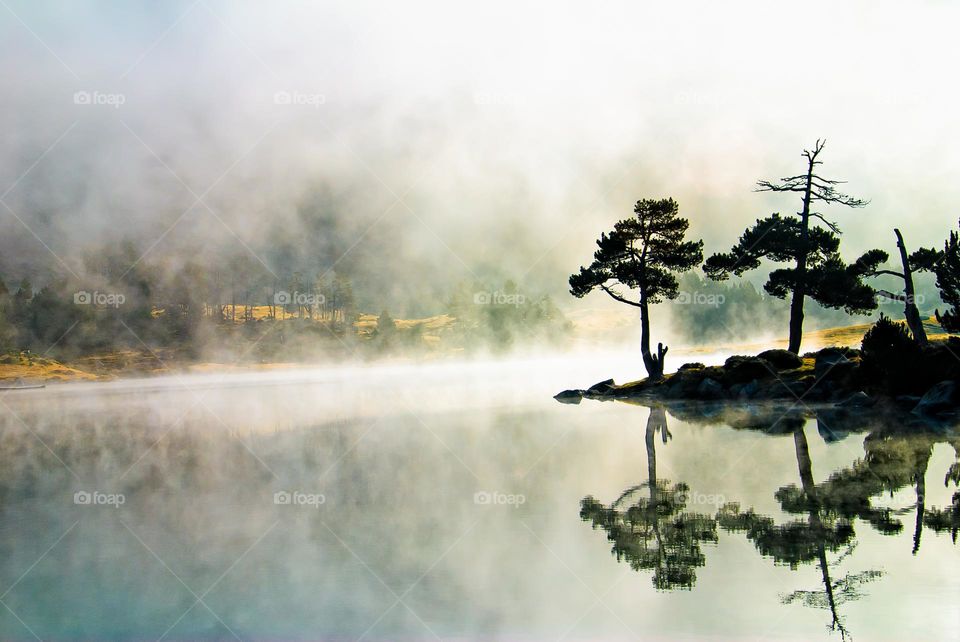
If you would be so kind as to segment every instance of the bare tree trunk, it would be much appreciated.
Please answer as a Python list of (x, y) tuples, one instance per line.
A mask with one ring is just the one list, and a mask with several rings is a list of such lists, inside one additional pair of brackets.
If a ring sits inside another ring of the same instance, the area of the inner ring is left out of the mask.
[(928, 341), (916, 302), (915, 290), (910, 263), (902, 235), (899, 229), (894, 229), (901, 258), (905, 286), (904, 290), (905, 318), (915, 342), (921, 346), (927, 345)]
[(641, 350), (645, 368), (650, 379), (655, 380), (659, 380), (663, 378), (664, 365), (664, 359), (668, 349), (661, 343), (658, 344), (658, 351), (655, 357), (650, 350), (650, 329), (649, 308), (645, 296), (641, 295), (640, 305), (641, 315)]
[(799, 354), (802, 340), (802, 331), (804, 315), (804, 303), (806, 292), (807, 265), (809, 248), (809, 225), (812, 183), (815, 155), (810, 159), (803, 200), (803, 208), (801, 212), (801, 246), (797, 257), (796, 278), (791, 303), (790, 313), (788, 350), (795, 354)]

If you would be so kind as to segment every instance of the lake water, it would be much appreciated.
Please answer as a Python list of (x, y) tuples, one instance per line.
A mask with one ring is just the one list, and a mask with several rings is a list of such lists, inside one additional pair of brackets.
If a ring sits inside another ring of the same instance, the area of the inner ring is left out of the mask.
[(873, 425), (862, 431), (770, 410), (747, 422), (696, 412), (596, 402), (562, 406), (550, 397), (561, 389), (637, 374), (637, 360), (598, 358), (422, 365), (389, 365), (68, 385), (5, 394), (0, 401), (0, 640), (88, 640), (943, 640), (960, 639), (960, 550), (955, 542), (958, 433), (947, 430), (909, 436)]

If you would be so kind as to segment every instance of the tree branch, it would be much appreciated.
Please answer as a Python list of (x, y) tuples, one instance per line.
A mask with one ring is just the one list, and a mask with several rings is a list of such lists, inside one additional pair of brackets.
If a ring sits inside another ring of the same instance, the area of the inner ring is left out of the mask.
[(612, 298), (620, 302), (636, 307), (641, 307), (640, 303), (631, 301), (625, 298), (621, 295), (617, 293), (607, 286), (603, 284), (600, 284), (600, 288), (608, 294)]
[(895, 294), (883, 289), (877, 289), (876, 292), (879, 295), (883, 296), (892, 300), (901, 301), (905, 301), (906, 297), (902, 295)]
[(884, 269), (880, 270), (875, 270), (866, 276), (873, 276), (886, 275), (895, 276), (899, 278), (904, 279), (905, 278), (904, 274), (890, 270)]
[(810, 217), (818, 218), (820, 220), (834, 233), (839, 235), (841, 232), (837, 224), (829, 221), (819, 213), (815, 212), (810, 214)]

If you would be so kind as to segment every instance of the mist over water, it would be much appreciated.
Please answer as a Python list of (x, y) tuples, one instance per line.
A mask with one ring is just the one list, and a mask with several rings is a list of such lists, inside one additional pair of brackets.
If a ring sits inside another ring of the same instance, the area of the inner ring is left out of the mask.
[[(2, 473), (3, 599), (23, 621), (0, 616), (5, 639), (95, 639), (358, 639), (481, 639), (741, 639), (744, 630), (773, 630), (783, 639), (829, 639), (830, 612), (782, 602), (782, 595), (818, 587), (819, 570), (803, 563), (795, 571), (757, 553), (742, 533), (719, 531), (718, 541), (701, 544), (704, 558), (692, 587), (678, 591), (653, 590), (650, 571), (617, 561), (603, 532), (577, 516), (586, 495), (608, 504), (647, 479), (646, 409), (620, 403), (561, 406), (548, 397), (561, 382), (599, 367), (591, 361), (545, 363), (533, 360), (430, 367), (401, 365), (340, 370), (199, 376), (56, 388), (7, 396), (0, 443), (6, 463)], [(935, 596), (956, 592), (955, 545), (948, 534), (926, 530), (918, 554), (911, 556), (914, 495), (909, 486), (872, 502), (891, 508), (903, 531), (888, 536), (855, 519), (855, 547), (836, 568), (837, 577), (873, 569), (883, 574), (842, 607), (843, 626), (862, 639), (934, 638), (951, 627), (958, 613)], [(667, 411), (668, 442), (655, 437), (657, 478), (688, 485), (686, 510), (710, 515), (730, 501), (786, 524), (793, 520), (774, 496), (778, 488), (799, 482), (793, 437), (728, 427), (685, 420)], [(816, 419), (801, 421), (818, 483), (865, 457), (864, 432), (822, 440)], [(956, 453), (936, 437), (926, 465), (926, 508), (949, 506), (951, 489), (940, 482)]]

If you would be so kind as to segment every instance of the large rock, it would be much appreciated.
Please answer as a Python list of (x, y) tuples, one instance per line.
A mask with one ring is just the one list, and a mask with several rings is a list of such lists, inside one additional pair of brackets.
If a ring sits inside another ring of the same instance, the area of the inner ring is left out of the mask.
[(932, 416), (956, 413), (960, 396), (960, 389), (955, 381), (943, 381), (932, 387), (920, 400), (913, 412), (917, 414)]
[(603, 381), (599, 382), (588, 388), (586, 392), (589, 394), (601, 395), (610, 392), (615, 385), (614, 379), (608, 379)]
[(761, 390), (760, 396), (764, 398), (794, 400), (804, 398), (809, 388), (809, 383), (805, 381), (784, 381), (780, 379), (766, 383)]
[(667, 382), (665, 392), (671, 398), (681, 399), (686, 398), (690, 399), (699, 398), (697, 391), (702, 382), (708, 378), (712, 378), (716, 380), (723, 378), (723, 370), (718, 367), (710, 367), (706, 368), (701, 368), (687, 369), (679, 371), (670, 377)]
[(573, 404), (579, 404), (582, 399), (584, 390), (564, 390), (553, 397), (558, 401), (562, 403)]
[(682, 372), (692, 370), (702, 370), (706, 367), (703, 363), (699, 362), (690, 362), (682, 365), (678, 368), (678, 372)]
[(856, 363), (848, 358), (845, 351), (839, 348), (827, 348), (816, 353), (815, 360), (814, 373), (817, 380), (832, 379), (838, 379), (847, 375), (856, 367)]
[(755, 379), (761, 379), (773, 377), (772, 367), (763, 360), (758, 357), (750, 356), (736, 355), (728, 358), (724, 364), (725, 377), (731, 383), (745, 383)]
[(766, 361), (779, 371), (800, 368), (803, 364), (801, 357), (787, 350), (779, 349), (771, 349), (760, 353), (758, 357)]
[(724, 398), (725, 394), (723, 386), (715, 380), (710, 378), (705, 378), (700, 384), (697, 389), (697, 398), (704, 400), (715, 400)]
[(760, 389), (759, 382), (755, 379), (743, 385), (743, 386), (738, 393), (738, 397), (742, 399), (752, 399), (757, 395)]

